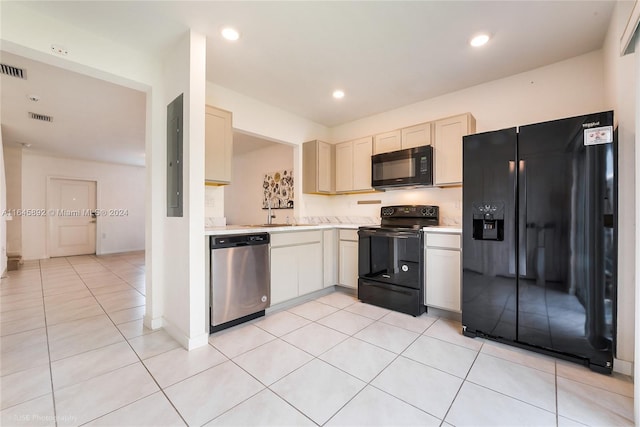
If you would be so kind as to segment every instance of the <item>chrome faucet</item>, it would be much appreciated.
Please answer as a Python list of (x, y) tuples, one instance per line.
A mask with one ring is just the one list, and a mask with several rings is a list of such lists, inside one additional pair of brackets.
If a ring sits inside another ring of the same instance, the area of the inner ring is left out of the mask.
[(271, 225), (272, 224), (272, 220), (273, 216), (272, 216), (270, 200), (268, 198), (268, 211), (267, 224)]

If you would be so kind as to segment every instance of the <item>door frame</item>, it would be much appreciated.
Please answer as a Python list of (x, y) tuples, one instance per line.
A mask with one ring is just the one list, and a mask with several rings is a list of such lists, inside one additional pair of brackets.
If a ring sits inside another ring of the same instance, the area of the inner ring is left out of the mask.
[[(99, 201), (101, 200), (100, 189), (100, 184), (97, 177), (72, 177), (56, 175), (47, 175), (46, 192), (45, 197), (47, 213), (46, 220), (46, 258), (50, 258), (51, 250), (51, 222), (48, 213), (51, 208), (51, 196), (52, 180), (66, 180), (73, 181), (94, 182), (96, 187), (96, 192), (95, 196), (96, 200), (96, 209), (100, 209)], [(102, 252), (102, 243), (100, 238), (98, 237), (102, 235), (102, 222), (99, 215), (96, 219), (95, 254), (99, 256)]]

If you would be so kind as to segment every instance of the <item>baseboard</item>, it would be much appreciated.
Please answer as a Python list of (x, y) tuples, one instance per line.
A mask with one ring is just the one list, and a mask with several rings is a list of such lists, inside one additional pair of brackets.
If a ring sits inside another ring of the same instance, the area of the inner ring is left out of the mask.
[(614, 372), (633, 377), (634, 373), (634, 363), (627, 361), (614, 358), (613, 369)]
[(97, 257), (98, 256), (103, 255), (117, 254), (121, 253), (136, 252), (143, 251), (146, 249), (144, 247), (140, 248), (129, 248), (131, 249), (125, 248), (115, 250), (105, 251), (100, 251), (100, 253), (96, 252)]
[(190, 350), (208, 345), (208, 340), (209, 336), (208, 331), (203, 331), (203, 333), (198, 335), (194, 337), (190, 337), (185, 334), (178, 328), (177, 328), (168, 321), (163, 318), (163, 329), (173, 338), (185, 349)]
[(337, 290), (338, 286), (330, 286), (308, 294), (307, 294), (285, 301), (276, 304), (271, 306), (265, 310), (267, 314), (285, 310), (294, 306), (307, 302), (332, 293)]
[(427, 314), (447, 319), (459, 322), (461, 322), (461, 313), (445, 310), (433, 307), (427, 307)]
[(143, 325), (149, 329), (153, 330), (157, 330), (162, 328), (163, 326), (163, 318), (161, 317), (157, 318), (153, 318), (145, 314), (144, 318), (143, 319)]

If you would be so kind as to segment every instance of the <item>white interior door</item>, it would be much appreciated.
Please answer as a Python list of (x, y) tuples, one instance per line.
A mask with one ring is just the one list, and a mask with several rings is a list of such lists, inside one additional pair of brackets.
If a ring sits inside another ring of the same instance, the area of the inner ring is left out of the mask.
[(96, 181), (58, 179), (51, 179), (48, 191), (49, 245), (49, 256), (53, 257), (92, 254), (96, 253), (96, 218), (91, 213), (96, 211)]

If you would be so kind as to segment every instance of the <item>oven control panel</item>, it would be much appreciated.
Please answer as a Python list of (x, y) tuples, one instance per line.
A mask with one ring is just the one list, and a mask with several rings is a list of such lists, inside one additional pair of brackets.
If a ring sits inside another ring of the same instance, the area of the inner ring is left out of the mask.
[(439, 206), (423, 205), (404, 205), (402, 206), (389, 206), (381, 208), (381, 217), (386, 218), (431, 218), (438, 219), (439, 213)]

